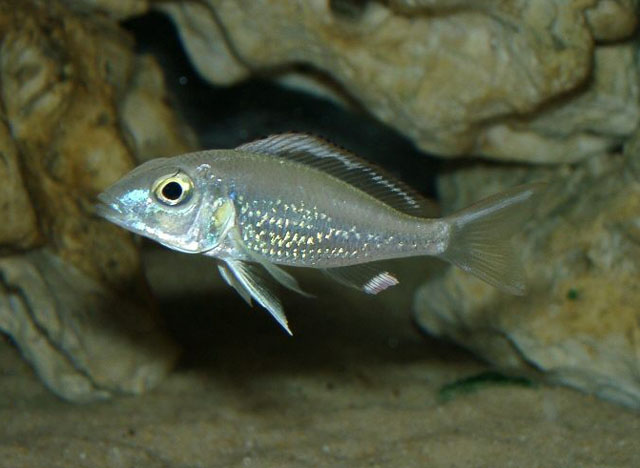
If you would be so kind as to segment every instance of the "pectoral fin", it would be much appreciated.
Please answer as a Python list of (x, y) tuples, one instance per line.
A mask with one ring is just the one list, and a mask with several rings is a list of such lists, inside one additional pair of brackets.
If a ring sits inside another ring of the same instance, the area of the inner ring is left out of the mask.
[(226, 282), (232, 286), (242, 297), (250, 303), (250, 299), (252, 298), (267, 310), (284, 329), (292, 336), (292, 333), (288, 326), (281, 302), (273, 290), (271, 279), (265, 273), (259, 265), (251, 264), (246, 262), (234, 260), (225, 260), (225, 263), (220, 270), (222, 275)]
[(220, 263), (219, 262), (218, 267), (221, 276), (227, 284), (233, 288), (247, 303), (248, 305), (252, 306), (252, 301), (251, 296), (249, 292), (237, 279), (226, 264)]
[(361, 264), (352, 266), (335, 268), (323, 269), (324, 273), (336, 281), (342, 284), (365, 292), (365, 293), (375, 295), (386, 289), (399, 283), (398, 279), (386, 271), (381, 271), (370, 264)]

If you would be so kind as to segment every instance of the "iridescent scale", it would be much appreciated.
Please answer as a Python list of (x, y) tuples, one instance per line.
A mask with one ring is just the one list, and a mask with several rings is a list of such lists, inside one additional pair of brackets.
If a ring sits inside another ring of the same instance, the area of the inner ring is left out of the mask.
[(347, 226), (337, 223), (326, 213), (319, 211), (317, 207), (307, 205), (303, 202), (292, 203), (281, 200), (247, 200), (242, 195), (236, 198), (237, 221), (244, 245), (249, 250), (275, 263), (303, 266), (309, 266), (334, 264), (336, 261), (357, 258), (366, 258), (372, 253), (394, 242), (394, 237), (362, 232), (355, 226)]

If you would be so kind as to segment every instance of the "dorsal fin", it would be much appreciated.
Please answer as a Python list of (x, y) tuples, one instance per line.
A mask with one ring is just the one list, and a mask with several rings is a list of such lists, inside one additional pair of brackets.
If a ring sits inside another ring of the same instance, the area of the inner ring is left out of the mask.
[(311, 135), (294, 133), (285, 133), (246, 143), (236, 148), (237, 150), (272, 155), (296, 161), (315, 168), (342, 180), (395, 208), (413, 216), (426, 216), (431, 205), (425, 199), (403, 183), (386, 174), (380, 169), (349, 152), (325, 140)]

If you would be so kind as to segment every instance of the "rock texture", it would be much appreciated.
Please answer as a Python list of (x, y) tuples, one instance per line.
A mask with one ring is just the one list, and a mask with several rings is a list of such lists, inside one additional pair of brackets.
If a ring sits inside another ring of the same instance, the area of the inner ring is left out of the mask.
[(78, 12), (93, 14), (105, 14), (115, 19), (121, 19), (144, 13), (148, 10), (149, 4), (149, 0), (57, 0)]
[(580, 166), (552, 170), (482, 166), (469, 167), (441, 177), (440, 188), (447, 211), (461, 208), (482, 197), (518, 183), (538, 179), (554, 180), (542, 203), (538, 215), (516, 240), (530, 278), (530, 293), (524, 297), (512, 297), (501, 293), (453, 267), (442, 277), (424, 285), (418, 292), (415, 305), (419, 323), (432, 334), (453, 339), (501, 367), (542, 371), (546, 378), (640, 409), (640, 324), (637, 305), (640, 301), (638, 282), (640, 271), (640, 172), (632, 169), (640, 158), (640, 146), (635, 138), (628, 146), (625, 155), (605, 155)]
[[(572, 3), (560, 0), (390, 0), (386, 2), (346, 0), (255, 0), (151, 1), (67, 0), (63, 4), (33, 0), (26, 3), (8, 2), (1, 11), (0, 94), (7, 121), (0, 128), (8, 184), (1, 188), (12, 222), (0, 228), (0, 243), (6, 254), (0, 263), (5, 300), (0, 311), (0, 327), (8, 330), (52, 388), (70, 398), (87, 399), (117, 390), (138, 391), (158, 378), (175, 353), (168, 345), (136, 339), (153, 321), (144, 317), (136, 326), (119, 325), (123, 368), (114, 374), (90, 357), (110, 350), (96, 332), (95, 349), (78, 338), (102, 327), (109, 314), (98, 312), (89, 327), (66, 311), (98, 307), (90, 304), (110, 304), (114, 293), (143, 297), (140, 304), (125, 305), (141, 312), (149, 309), (139, 282), (137, 252), (127, 235), (89, 216), (91, 196), (131, 167), (134, 155), (141, 159), (185, 151), (189, 138), (163, 100), (164, 87), (154, 61), (131, 54), (131, 44), (109, 17), (124, 17), (152, 8), (166, 12), (175, 22), (190, 58), (204, 77), (223, 86), (262, 74), (324, 94), (335, 93), (345, 105), (354, 99), (377, 118), (403, 133), (423, 149), (442, 156), (476, 155), (503, 161), (555, 164), (555, 168), (506, 165), (460, 165), (442, 175), (439, 182), (445, 208), (452, 211), (513, 184), (541, 178), (555, 180), (536, 220), (517, 239), (531, 279), (531, 294), (524, 299), (508, 297), (453, 268), (422, 287), (415, 302), (419, 323), (431, 333), (456, 340), (501, 367), (535, 371), (551, 379), (630, 406), (640, 407), (640, 333), (636, 309), (640, 226), (640, 144), (634, 135), (640, 122), (637, 53), (633, 35), (637, 23), (636, 0), (588, 0)], [(43, 270), (75, 278), (80, 291), (102, 291), (87, 302), (67, 298), (68, 285), (49, 282)], [(47, 322), (32, 304), (31, 297), (45, 298), (55, 320)], [(310, 78), (322, 77), (322, 87), (296, 77), (302, 63)], [(155, 345), (164, 351), (150, 356)], [(82, 323), (81, 333), (70, 333)]]
[(336, 0), (328, 1), (206, 0), (202, 2), (152, 2), (174, 19), (192, 61), (203, 76), (217, 84), (229, 84), (260, 72), (276, 76), (293, 64), (303, 63), (332, 78), (340, 91), (348, 94), (381, 120), (403, 133), (426, 151), (449, 156), (473, 154), (503, 160), (549, 163), (578, 161), (617, 146), (631, 135), (639, 120), (637, 66), (631, 38), (636, 25), (635, 0), (595, 0), (580, 2), (557, 0), (528, 1), (398, 0), (388, 2)]
[(129, 393), (138, 394), (154, 386), (165, 376), (173, 361), (174, 351), (172, 347), (159, 331), (157, 324), (141, 304), (114, 295), (114, 293), (50, 252), (48, 248), (17, 256), (0, 258), (0, 328), (9, 334), (40, 377), (53, 392), (68, 400), (82, 402), (110, 397), (113, 393)]
[[(103, 17), (70, 10), (60, 1), (21, 1), (0, 2), (0, 99), (4, 116), (0, 129), (0, 147), (3, 163), (0, 167), (5, 182), (0, 189), (4, 219), (0, 232), (0, 330), (7, 331), (47, 385), (59, 395), (75, 401), (101, 398), (116, 392), (140, 392), (154, 385), (171, 367), (177, 352), (155, 321), (152, 302), (142, 279), (138, 251), (129, 235), (91, 214), (95, 195), (134, 166), (134, 156), (154, 151), (160, 154), (183, 152), (189, 144), (178, 136), (174, 117), (167, 106), (159, 70), (152, 60), (134, 55), (132, 41), (113, 21)], [(139, 112), (131, 112), (132, 104), (140, 106)]]

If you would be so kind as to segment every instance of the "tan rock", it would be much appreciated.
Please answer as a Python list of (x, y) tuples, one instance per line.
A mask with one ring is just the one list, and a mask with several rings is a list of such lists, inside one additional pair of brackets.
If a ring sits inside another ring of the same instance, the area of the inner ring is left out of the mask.
[(61, 0), (62, 4), (66, 4), (72, 9), (79, 10), (84, 13), (85, 12), (101, 14), (107, 14), (116, 19), (123, 19), (131, 16), (143, 14), (148, 8), (149, 0)]
[[(202, 75), (217, 84), (227, 84), (246, 78), (251, 72), (281, 70), (286, 73), (290, 64), (305, 63), (328, 74), (349, 94), (380, 119), (409, 137), (426, 151), (449, 156), (476, 154), (498, 159), (551, 163), (576, 161), (616, 146), (638, 124), (637, 71), (630, 42), (595, 47), (595, 40), (622, 40), (631, 36), (635, 23), (634, 2), (610, 0), (577, 2), (555, 0), (529, 1), (397, 0), (386, 5), (381, 2), (324, 1), (208, 0), (201, 2), (154, 2), (153, 6), (168, 13), (174, 19), (190, 57)], [(611, 112), (625, 117), (610, 122)]]
[(78, 402), (106, 398), (119, 393), (139, 394), (158, 384), (171, 368), (176, 356), (175, 349), (158, 329), (151, 309), (144, 307), (144, 301), (127, 299), (114, 295), (113, 291), (72, 267), (44, 248), (24, 255), (0, 258), (0, 328), (11, 336), (27, 360), (50, 389), (63, 398)]
[(596, 47), (594, 54), (594, 71), (587, 88), (573, 97), (569, 105), (552, 105), (543, 112), (522, 121), (494, 125), (486, 131), (480, 144), (482, 154), (490, 153), (502, 159), (523, 161), (570, 162), (577, 161), (587, 156), (596, 156), (627, 140), (640, 123), (640, 109), (637, 105), (640, 95), (635, 55), (637, 46), (631, 44)]
[(599, 41), (613, 41), (622, 40), (629, 37), (634, 31), (638, 23), (637, 12), (638, 3), (637, 0), (600, 0), (585, 11), (587, 21), (595, 39)]
[[(601, 0), (584, 2), (577, 7), (584, 9), (587, 22), (596, 41), (614, 41), (628, 38), (633, 32), (637, 23), (636, 9), (637, 5), (637, 0)], [(466, 9), (480, 11), (489, 13), (496, 10), (516, 11), (523, 2), (512, 1), (508, 2), (501, 0), (478, 0), (474, 1), (464, 0), (389, 0), (389, 4), (394, 10), (411, 13), (419, 12), (444, 13), (449, 12), (453, 9)], [(352, 3), (347, 0), (341, 3)]]
[(18, 158), (18, 151), (6, 125), (3, 122), (0, 126), (0, 154), (2, 161), (0, 168), (0, 178), (3, 182), (0, 186), (0, 210), (4, 215), (4, 219), (0, 227), (0, 247), (5, 248), (32, 248), (39, 238), (39, 229), (36, 222), (35, 213), (25, 186)]
[(140, 162), (157, 157), (166, 157), (187, 152), (196, 146), (196, 139), (193, 133), (176, 115), (174, 111), (170, 106), (162, 71), (153, 57), (149, 56), (137, 57), (128, 90), (119, 103), (119, 117), (127, 143), (136, 156), (136, 160)]
[(227, 85), (244, 79), (249, 76), (251, 68), (233, 53), (233, 47), (227, 42), (226, 33), (220, 26), (214, 11), (203, 2), (191, 2), (187, 3), (175, 2), (157, 3), (156, 7), (166, 12), (171, 16), (178, 27), (180, 35), (186, 47), (192, 62), (199, 72), (206, 78), (217, 84)]
[[(503, 160), (550, 163), (582, 162), (553, 169), (476, 166), (441, 177), (440, 184), (446, 208), (454, 209), (519, 182), (552, 177), (559, 179), (538, 218), (518, 239), (531, 279), (532, 293), (525, 298), (508, 297), (455, 269), (423, 286), (415, 299), (419, 321), (429, 332), (453, 338), (501, 367), (543, 372), (548, 378), (632, 406), (640, 406), (638, 331), (635, 285), (638, 275), (636, 214), (640, 205), (638, 149), (628, 142), (639, 124), (636, 53), (630, 37), (635, 27), (635, 1), (530, 1), (398, 0), (389, 2), (228, 0), (162, 1), (152, 5), (173, 17), (194, 64), (205, 77), (218, 84), (234, 83), (260, 71), (288, 77), (293, 64), (304, 63), (332, 78), (338, 86), (383, 121), (398, 129), (426, 150), (452, 156), (471, 153)], [(15, 35), (2, 44), (2, 96), (18, 151), (23, 155), (29, 198), (42, 222), (42, 240), (63, 259), (103, 285), (122, 284), (122, 277), (137, 277), (138, 265), (134, 247), (115, 227), (107, 228), (100, 222), (86, 222), (85, 193), (94, 193), (131, 166), (132, 149), (146, 158), (162, 149), (162, 135), (179, 148), (181, 131), (159, 115), (172, 116), (168, 107), (160, 105), (152, 112), (164, 125), (135, 111), (144, 104), (148, 109), (164, 91), (153, 70), (129, 52), (130, 44), (110, 22), (96, 18), (80, 28), (70, 19), (69, 37), (59, 28), (45, 37), (30, 18), (9, 16), (13, 20), (1, 26)], [(106, 377), (77, 381), (96, 392), (119, 387)], [(55, 348), (91, 368), (78, 352), (59, 343)], [(73, 57), (79, 42), (89, 59), (58, 60), (54, 57)], [(33, 313), (6, 314), (4, 321), (19, 317), (38, 323)], [(602, 154), (627, 142), (627, 156)], [(81, 194), (79, 203), (68, 202), (69, 186)], [(91, 154), (89, 159), (67, 159), (60, 155)], [(30, 108), (47, 118), (43, 121), (31, 117)], [(8, 25), (22, 24), (28, 36)], [(94, 167), (95, 175), (86, 178), (87, 167)], [(101, 142), (88, 145), (83, 138)], [(126, 128), (126, 140), (118, 130)]]
[(449, 210), (460, 208), (484, 196), (520, 182), (544, 178), (555, 180), (541, 205), (539, 214), (515, 240), (530, 278), (530, 293), (523, 298), (503, 294), (453, 267), (442, 277), (426, 284), (419, 290), (415, 303), (418, 322), (431, 333), (453, 339), (500, 367), (540, 371), (551, 381), (568, 385), (626, 405), (640, 407), (640, 327), (637, 305), (640, 301), (640, 291), (637, 286), (640, 269), (640, 179), (628, 163), (640, 159), (640, 146), (635, 143), (628, 146), (628, 156), (606, 155), (574, 168), (566, 167), (561, 170), (534, 170), (478, 166), (455, 172), (440, 179), (440, 187), (445, 207)]
[[(5, 198), (10, 222), (0, 228), (4, 257), (0, 258), (0, 329), (9, 333), (49, 387), (68, 400), (88, 400), (119, 392), (139, 392), (156, 384), (175, 360), (176, 350), (153, 319), (153, 306), (142, 276), (138, 250), (130, 235), (92, 214), (96, 194), (135, 166), (134, 157), (162, 147), (167, 152), (181, 152), (189, 146), (187, 139), (181, 139), (177, 121), (165, 104), (153, 102), (165, 98), (159, 69), (150, 58), (136, 58), (131, 40), (114, 21), (101, 15), (74, 14), (59, 1), (32, 0), (0, 3), (0, 98), (7, 127), (0, 127), (0, 142), (6, 162), (2, 168), (9, 183), (0, 189), (11, 194)], [(128, 108), (133, 102), (145, 107), (136, 118)], [(123, 310), (131, 317), (126, 321), (117, 314)], [(142, 119), (148, 120), (149, 126), (140, 125)]]

